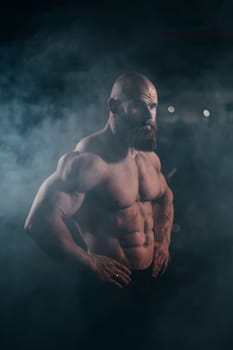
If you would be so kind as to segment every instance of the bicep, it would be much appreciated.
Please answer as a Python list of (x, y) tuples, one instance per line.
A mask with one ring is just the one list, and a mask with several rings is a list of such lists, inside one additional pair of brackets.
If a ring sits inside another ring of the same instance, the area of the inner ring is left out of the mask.
[(35, 216), (40, 219), (46, 219), (51, 220), (57, 212), (64, 217), (71, 217), (78, 211), (84, 199), (86, 193), (93, 189), (97, 184), (101, 182), (104, 177), (105, 171), (104, 163), (95, 157), (89, 154), (78, 154), (80, 153), (75, 151), (61, 157), (56, 170), (41, 186), (36, 196), (26, 222), (26, 226), (32, 221)]
[(84, 199), (85, 195), (84, 193), (80, 193), (76, 191), (69, 191), (67, 184), (59, 175), (59, 173), (55, 172), (49, 178), (44, 181), (35, 197), (30, 211), (25, 224), (25, 228), (30, 228), (33, 221), (40, 222), (42, 223), (45, 220), (51, 220), (56, 213), (63, 217), (70, 217), (76, 213), (80, 207)]

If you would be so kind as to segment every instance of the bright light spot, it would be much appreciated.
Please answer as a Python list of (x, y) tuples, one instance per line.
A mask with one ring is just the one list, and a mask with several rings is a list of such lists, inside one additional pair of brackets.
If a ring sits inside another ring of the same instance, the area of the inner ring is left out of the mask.
[(204, 117), (208, 117), (206, 118), (210, 117), (210, 111), (206, 109), (204, 109), (203, 112)]
[(175, 107), (170, 105), (168, 108), (168, 110), (170, 113), (174, 113), (175, 111)]

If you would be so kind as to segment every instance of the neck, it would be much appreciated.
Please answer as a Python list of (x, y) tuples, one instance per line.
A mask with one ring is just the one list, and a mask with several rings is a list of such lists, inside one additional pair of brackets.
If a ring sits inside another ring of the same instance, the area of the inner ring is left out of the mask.
[(107, 122), (104, 128), (105, 134), (107, 138), (109, 146), (110, 144), (111, 146), (111, 151), (114, 155), (125, 156), (130, 153), (130, 154), (135, 152), (134, 148), (130, 147), (128, 143), (127, 142), (127, 138), (123, 135), (122, 135), (116, 130), (114, 122), (113, 115), (110, 114)]

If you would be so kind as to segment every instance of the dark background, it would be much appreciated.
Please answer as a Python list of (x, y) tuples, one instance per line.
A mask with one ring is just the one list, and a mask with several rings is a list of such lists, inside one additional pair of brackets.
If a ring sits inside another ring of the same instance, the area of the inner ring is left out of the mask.
[[(175, 197), (175, 224), (173, 230), (170, 265), (166, 274), (158, 280), (159, 298), (162, 311), (155, 325), (151, 325), (148, 343), (144, 348), (211, 349), (223, 349), (232, 345), (232, 305), (233, 285), (232, 226), (233, 190), (232, 186), (233, 104), (232, 100), (233, 48), (232, 2), (228, 0), (196, 1), (163, 1), (80, 3), (76, 1), (9, 1), (2, 4), (0, 14), (0, 198), (0, 263), (1, 269), (0, 280), (2, 349), (29, 348), (54, 348), (57, 330), (67, 324), (76, 300), (76, 285), (80, 282), (77, 272), (48, 258), (23, 231), (24, 221), (34, 196), (40, 184), (53, 170), (59, 157), (74, 148), (76, 143), (84, 136), (103, 127), (107, 117), (107, 100), (112, 84), (118, 75), (126, 71), (136, 70), (145, 74), (154, 82), (159, 91), (158, 132), (158, 153), (161, 159), (163, 171), (168, 178)], [(168, 109), (171, 105), (175, 107), (175, 113), (169, 113)], [(203, 115), (204, 108), (210, 112), (209, 118)]]

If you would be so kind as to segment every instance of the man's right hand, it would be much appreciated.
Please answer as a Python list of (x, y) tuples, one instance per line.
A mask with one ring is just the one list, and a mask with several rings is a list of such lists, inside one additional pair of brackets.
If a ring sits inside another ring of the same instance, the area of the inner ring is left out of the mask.
[(130, 277), (131, 271), (126, 265), (124, 265), (116, 260), (113, 259), (106, 256), (97, 255), (93, 254), (90, 254), (91, 258), (91, 269), (97, 279), (101, 281), (112, 285), (118, 288), (122, 288), (130, 283), (131, 279)]

